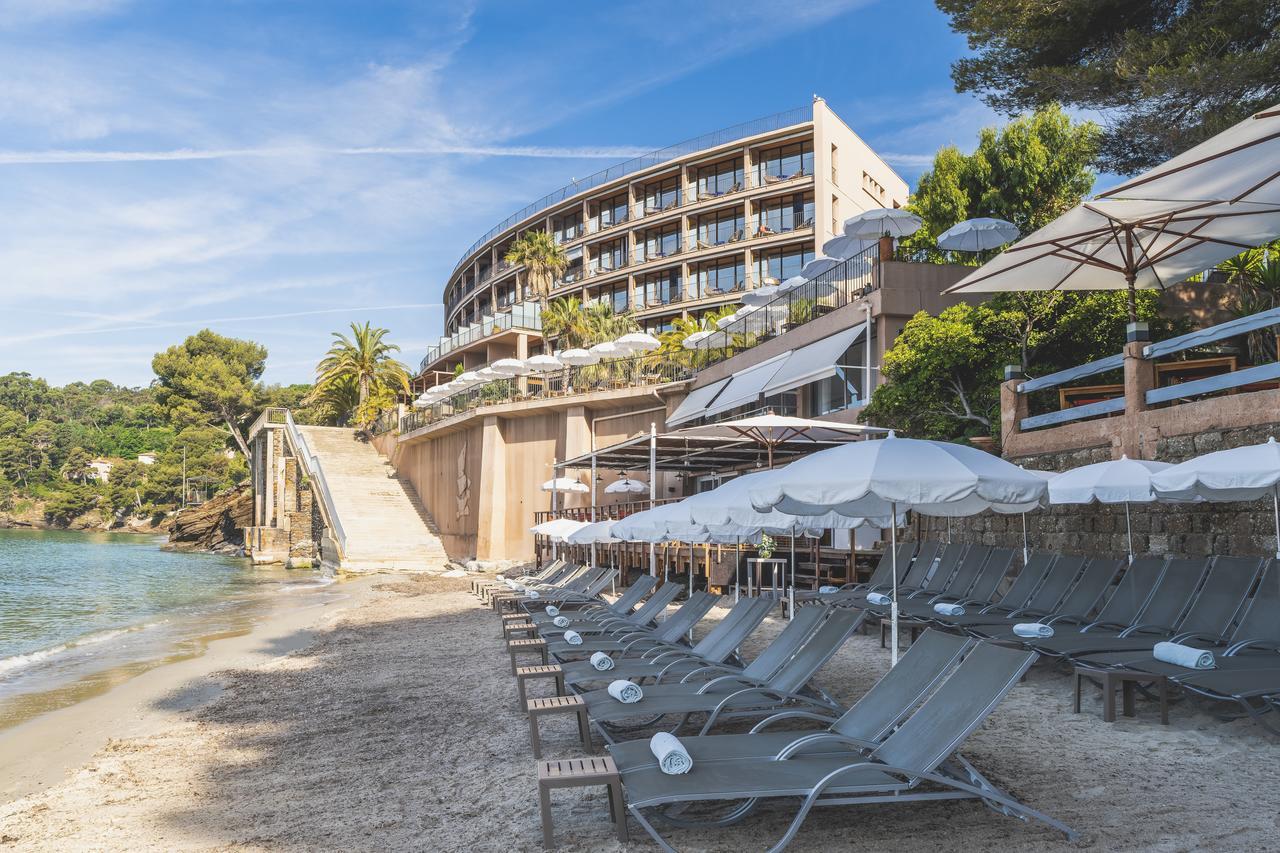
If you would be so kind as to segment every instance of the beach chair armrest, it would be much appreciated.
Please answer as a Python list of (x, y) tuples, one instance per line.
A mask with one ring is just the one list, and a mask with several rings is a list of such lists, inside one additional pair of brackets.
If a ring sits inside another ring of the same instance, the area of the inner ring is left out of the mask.
[(853, 738), (831, 731), (809, 733), (799, 737), (781, 750), (774, 756), (774, 760), (783, 760), (797, 754), (806, 747), (821, 743), (835, 743), (851, 746), (860, 751), (874, 750), (877, 745), (860, 739)]
[(981, 614), (987, 614), (1001, 612), (1007, 615), (1011, 612), (1007, 608), (998, 603), (994, 603), (978, 611)]
[(1262, 649), (1280, 652), (1280, 642), (1268, 639), (1249, 639), (1236, 642), (1230, 645), (1223, 654), (1226, 656), (1231, 656), (1248, 649)]
[(1052, 625), (1056, 625), (1060, 623), (1072, 623), (1082, 625), (1087, 623), (1087, 617), (1079, 614), (1061, 614), (1050, 618), (1046, 620), (1046, 624)]
[(729, 674), (737, 672), (733, 668), (720, 664), (708, 664), (692, 671), (683, 676), (680, 680), (681, 683), (689, 683), (690, 679), (696, 676), (718, 672)]
[(789, 710), (774, 714), (758, 723), (749, 730), (751, 734), (759, 733), (777, 722), (784, 722), (796, 719), (812, 720), (831, 724), (839, 718), (832, 714), (824, 714), (803, 710)]
[(703, 728), (699, 731), (699, 735), (705, 735), (710, 732), (722, 713), (731, 711), (735, 704), (739, 704), (748, 699), (772, 698), (780, 703), (787, 702), (795, 702), (811, 706), (827, 707), (824, 703), (812, 697), (782, 691), (766, 686), (754, 686), (735, 691), (727, 695), (708, 716)]
[(1206, 641), (1212, 644), (1226, 646), (1230, 639), (1220, 634), (1214, 634), (1210, 632), (1196, 632), (1192, 631), (1178, 634), (1171, 638), (1171, 642), (1182, 643), (1192, 640)]
[(1096, 621), (1084, 625), (1081, 629), (1082, 634), (1088, 632), (1096, 628), (1101, 629), (1121, 632), (1129, 626), (1120, 623)]
[(760, 683), (750, 679), (739, 673), (732, 673), (713, 678), (700, 686), (696, 693), (701, 694), (712, 692), (717, 688), (736, 684), (741, 686), (745, 689), (757, 689), (761, 687)]
[(1119, 636), (1124, 637), (1128, 637), (1142, 631), (1159, 631), (1171, 635), (1174, 633), (1174, 629), (1168, 626), (1160, 625), (1152, 623), (1140, 623), (1129, 627), (1120, 632)]

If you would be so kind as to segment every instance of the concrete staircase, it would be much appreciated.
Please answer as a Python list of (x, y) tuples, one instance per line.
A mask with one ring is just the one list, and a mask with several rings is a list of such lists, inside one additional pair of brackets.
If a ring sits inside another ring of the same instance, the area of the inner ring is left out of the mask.
[(398, 477), (388, 463), (370, 443), (357, 440), (352, 429), (331, 427), (298, 426), (299, 431), (317, 458), (333, 498), (336, 514), (346, 536), (346, 547), (340, 568), (349, 571), (397, 570), (414, 571), (443, 568), (447, 555), (438, 537), (435, 523), (408, 482)]

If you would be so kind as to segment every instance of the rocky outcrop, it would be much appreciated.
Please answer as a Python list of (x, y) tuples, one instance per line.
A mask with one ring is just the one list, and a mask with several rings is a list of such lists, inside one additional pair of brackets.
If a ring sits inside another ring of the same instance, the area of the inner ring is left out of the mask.
[(244, 547), (243, 528), (253, 525), (254, 514), (252, 489), (246, 484), (220, 492), (201, 505), (181, 510), (173, 519), (168, 547), (183, 550), (207, 550), (217, 553), (241, 555)]

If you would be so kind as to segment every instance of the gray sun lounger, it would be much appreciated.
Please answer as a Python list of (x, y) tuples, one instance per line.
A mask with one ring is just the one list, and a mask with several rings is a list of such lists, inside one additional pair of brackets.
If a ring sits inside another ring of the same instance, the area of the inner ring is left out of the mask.
[[(648, 813), (672, 807), (683, 813), (690, 803), (724, 803), (731, 808), (706, 821), (705, 825), (722, 826), (743, 820), (769, 799), (800, 798), (799, 810), (771, 852), (783, 850), (792, 840), (814, 806), (824, 806), (973, 798), (1002, 814), (1041, 822), (1074, 839), (1078, 836), (1065, 825), (1019, 802), (1014, 796), (999, 789), (956, 751), (1009, 693), (1036, 658), (1035, 653), (981, 642), (913, 714), (882, 742), (864, 747), (837, 734), (803, 735), (770, 758), (696, 759), (689, 774), (665, 775), (655, 765), (620, 771), (628, 811), (665, 850), (675, 850), (656, 829)], [(812, 754), (823, 737), (852, 751), (840, 754)], [(697, 825), (687, 815), (667, 813), (657, 814), (685, 825)]]
[[(556, 559), (547, 562), (537, 571), (530, 574), (522, 575), (515, 578), (518, 583), (535, 583), (547, 581), (565, 566), (565, 561), (561, 559)], [(505, 584), (493, 577), (481, 576), (471, 579), (471, 589), (473, 594), (480, 595), (483, 589), (494, 586), (500, 586), (505, 588)]]
[[(797, 602), (842, 603), (846, 597), (891, 587), (892, 581), (893, 559), (890, 551), (885, 551), (868, 581), (861, 583), (850, 582), (839, 587), (835, 593), (821, 593), (812, 590), (796, 591)], [(916, 556), (931, 563), (936, 554), (937, 544), (932, 542), (917, 543), (907, 542), (898, 545), (897, 565), (900, 582), (904, 579)]]
[(561, 638), (548, 638), (547, 653), (560, 662), (585, 658), (596, 652), (637, 654), (648, 648), (683, 645), (683, 639), (717, 602), (720, 597), (703, 592), (698, 592), (688, 598), (678, 610), (651, 629), (633, 626), (623, 632), (596, 638), (588, 637), (580, 644), (569, 644)]
[[(657, 579), (649, 575), (642, 575), (613, 602), (598, 601), (561, 605), (562, 615), (575, 624), (598, 623), (602, 620), (614, 617), (624, 619), (657, 584)], [(536, 601), (525, 602), (525, 608), (529, 613), (528, 620), (540, 626), (551, 623), (555, 617), (548, 615), (545, 611), (545, 606), (539, 608)]]
[[(544, 593), (571, 591), (575, 592), (585, 588), (596, 576), (597, 569), (573, 565), (565, 567), (566, 571), (552, 582), (526, 585), (530, 588), (539, 591), (539, 598)], [(499, 589), (490, 591), (488, 601), (498, 610), (502, 609), (505, 605), (527, 597), (524, 591), (511, 589)]]
[(935, 612), (928, 618), (931, 623), (949, 629), (963, 629), (966, 623), (980, 624), (1026, 606), (1057, 559), (1055, 555), (1039, 553), (1032, 555), (1026, 564), (1016, 576), (1008, 589), (997, 602), (984, 605), (974, 602), (957, 602), (966, 605), (966, 613), (959, 616), (945, 616)]
[[(965, 546), (948, 546), (944, 548), (937, 543), (925, 542), (921, 547), (915, 558), (906, 563), (899, 559), (899, 578), (898, 591), (900, 596), (924, 586), (932, 577), (951, 573), (964, 551)], [(873, 586), (869, 584), (865, 588), (842, 594), (833, 594), (823, 598), (823, 602), (846, 607), (869, 609), (868, 595), (873, 592), (888, 595), (892, 593), (891, 572), (886, 572), (884, 581)]]
[(581, 693), (593, 725), (609, 743), (614, 740), (613, 731), (634, 718), (644, 718), (640, 725), (646, 727), (666, 716), (681, 716), (673, 730), (678, 731), (692, 716), (706, 714), (706, 720), (701, 733), (708, 733), (719, 721), (764, 716), (792, 705), (826, 712), (839, 711), (839, 706), (820, 691), (806, 685), (863, 621), (865, 613), (834, 607), (800, 649), (767, 679), (753, 680), (746, 671), (718, 677), (702, 683), (684, 683), (653, 685), (645, 688), (645, 697), (638, 702), (624, 705), (604, 690)]
[(1063, 624), (1068, 626), (1086, 623), (1113, 582), (1124, 561), (1118, 559), (1099, 557), (1088, 561), (1071, 589), (1051, 611), (1040, 612), (1030, 609), (1009, 614), (1007, 626), (990, 625), (980, 626), (973, 631), (988, 640), (1021, 644), (1023, 639), (1013, 632), (1013, 625), (1019, 622), (1039, 622), (1052, 625)]
[(993, 612), (976, 614), (972, 619), (961, 618), (955, 623), (964, 630), (976, 636), (982, 637), (989, 632), (1000, 632), (1017, 622), (1031, 622), (1045, 614), (1053, 613), (1075, 582), (1087, 562), (1085, 557), (1063, 555), (1057, 558), (1039, 586), (1024, 607), (1008, 612)]
[(899, 612), (901, 617), (919, 621), (929, 621), (938, 614), (934, 609), (935, 604), (950, 603), (966, 605), (969, 601), (982, 603), (968, 606), (978, 607), (990, 604), (989, 600), (1013, 564), (1014, 552), (1009, 549), (971, 549), (964, 563), (957, 571), (947, 590), (932, 594), (924, 593), (907, 597), (899, 600)]
[[(526, 581), (517, 579), (516, 582), (523, 584), (528, 583), (536, 585), (552, 585), (562, 583), (581, 570), (576, 564), (568, 564), (563, 561), (556, 561), (548, 570)], [(484, 601), (489, 601), (494, 594), (501, 593), (515, 594), (505, 583), (492, 580), (480, 588), (477, 593)]]
[[(630, 614), (620, 615), (606, 615), (594, 622), (575, 625), (571, 624), (568, 629), (562, 629), (555, 626), (549, 618), (544, 621), (535, 623), (538, 633), (546, 638), (551, 638), (563, 634), (565, 630), (573, 629), (584, 636), (591, 635), (614, 637), (627, 633), (652, 628), (658, 618), (663, 616), (668, 606), (677, 598), (684, 588), (680, 583), (666, 583), (651, 594), (644, 604)], [(541, 616), (546, 617), (545, 611)]]
[(590, 683), (622, 678), (631, 680), (680, 678), (696, 669), (722, 664), (736, 656), (737, 650), (776, 605), (773, 599), (742, 597), (729, 613), (700, 640), (690, 648), (650, 648), (633, 657), (617, 656), (612, 669), (602, 671), (594, 668), (589, 661), (577, 661), (561, 665), (563, 677), (568, 690), (578, 690)]

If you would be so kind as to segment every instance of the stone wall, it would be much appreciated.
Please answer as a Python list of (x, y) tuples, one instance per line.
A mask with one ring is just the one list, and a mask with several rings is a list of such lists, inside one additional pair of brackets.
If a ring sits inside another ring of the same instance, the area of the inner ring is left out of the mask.
[[(1240, 503), (1130, 505), (1134, 552), (1174, 555), (1247, 555), (1268, 556), (1276, 554), (1275, 519), (1271, 500)], [(1122, 554), (1126, 552), (1125, 506), (1081, 505), (1059, 505), (1025, 515), (1030, 549), (1068, 554)], [(1264, 442), (1273, 435), (1280, 436), (1280, 423), (1165, 437), (1158, 441), (1156, 459), (1176, 463), (1208, 452)], [(951, 540), (1022, 550), (1022, 516), (987, 513), (973, 518), (950, 520)], [(1110, 446), (1014, 458), (1010, 460), (1031, 469), (1060, 471), (1112, 458)], [(946, 519), (915, 517), (908, 537), (947, 539)]]

